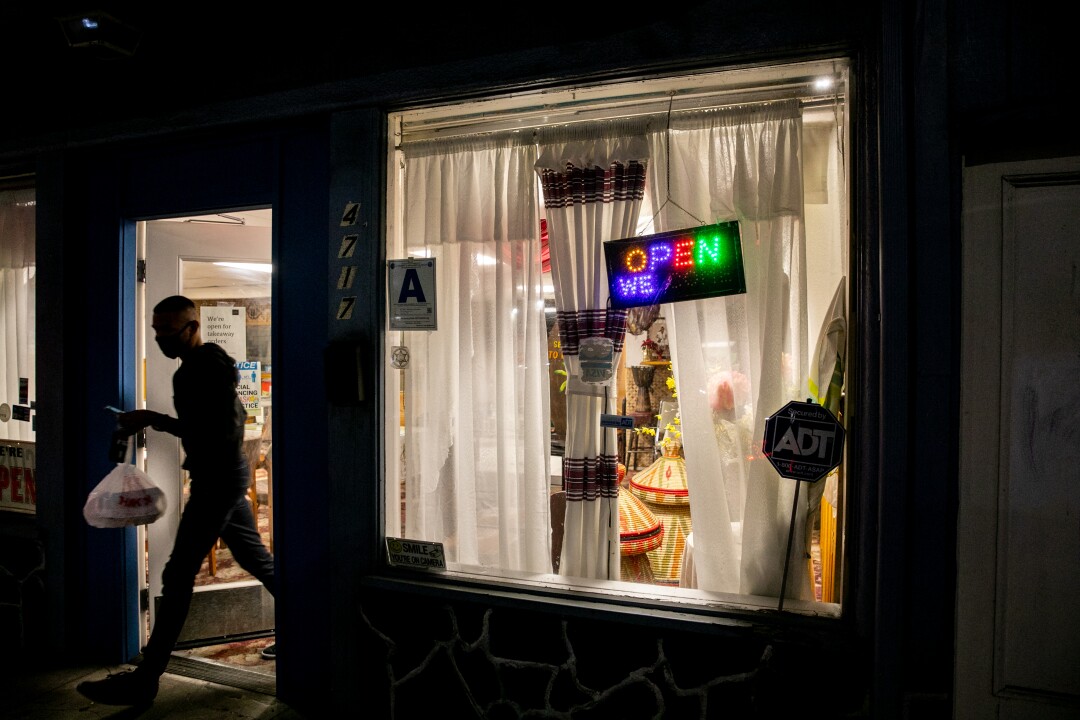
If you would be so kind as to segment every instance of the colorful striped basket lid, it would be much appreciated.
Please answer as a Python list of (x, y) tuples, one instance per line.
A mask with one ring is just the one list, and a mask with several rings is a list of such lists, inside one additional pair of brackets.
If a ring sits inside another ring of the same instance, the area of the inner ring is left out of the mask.
[(631, 491), (638, 497), (646, 502), (661, 505), (689, 505), (689, 497), (685, 461), (680, 455), (672, 456), (665, 454), (641, 471), (633, 475), (629, 482)]
[(618, 505), (620, 540), (620, 551), (622, 556), (638, 555), (656, 549), (662, 545), (664, 534), (664, 526), (644, 503), (630, 492), (620, 489), (618, 499)]

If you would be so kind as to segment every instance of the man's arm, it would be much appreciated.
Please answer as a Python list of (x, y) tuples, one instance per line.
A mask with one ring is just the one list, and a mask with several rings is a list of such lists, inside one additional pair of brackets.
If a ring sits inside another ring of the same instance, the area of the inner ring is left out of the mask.
[(149, 410), (135, 410), (118, 415), (117, 419), (120, 426), (127, 434), (131, 435), (149, 426), (157, 430), (180, 436), (180, 424), (178, 419), (161, 413)]

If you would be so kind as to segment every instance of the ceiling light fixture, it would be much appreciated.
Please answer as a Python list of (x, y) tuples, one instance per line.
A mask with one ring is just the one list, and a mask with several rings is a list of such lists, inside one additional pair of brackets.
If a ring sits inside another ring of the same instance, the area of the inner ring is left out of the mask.
[(254, 263), (217, 261), (213, 264), (224, 267), (268, 273), (272, 273), (273, 269), (272, 263)]
[(102, 57), (132, 56), (138, 46), (141, 36), (140, 31), (109, 14), (98, 10), (57, 18), (69, 47), (90, 50)]

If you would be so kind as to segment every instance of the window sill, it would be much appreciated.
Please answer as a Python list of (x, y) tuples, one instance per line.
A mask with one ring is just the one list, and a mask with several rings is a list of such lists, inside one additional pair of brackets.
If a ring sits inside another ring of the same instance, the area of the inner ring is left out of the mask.
[(617, 581), (580, 581), (572, 585), (556, 574), (523, 575), (511, 580), (457, 570), (446, 573), (385, 568), (383, 573), (366, 576), (361, 582), (368, 588), (413, 594), (420, 594), (507, 606), (542, 605), (561, 615), (595, 616), (608, 615), (612, 620), (685, 629), (689, 625), (699, 626), (695, 630), (760, 633), (778, 629), (836, 634), (841, 616), (841, 605), (788, 599), (782, 611), (777, 610), (777, 598), (726, 594), (680, 588), (670, 588)]

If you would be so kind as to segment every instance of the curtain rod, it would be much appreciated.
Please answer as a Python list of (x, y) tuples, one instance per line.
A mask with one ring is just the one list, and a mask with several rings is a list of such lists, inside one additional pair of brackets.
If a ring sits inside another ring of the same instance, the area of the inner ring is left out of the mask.
[(618, 117), (634, 117), (675, 113), (763, 104), (782, 100), (797, 99), (803, 109), (843, 104), (846, 95), (841, 91), (829, 94), (812, 91), (810, 83), (817, 78), (804, 78), (797, 82), (749, 90), (742, 88), (731, 90), (695, 91), (680, 96), (674, 93), (616, 97), (583, 105), (571, 103), (544, 105), (505, 111), (417, 121), (402, 121), (397, 146), (425, 140), (488, 134), (504, 131), (531, 131), (537, 128)]

